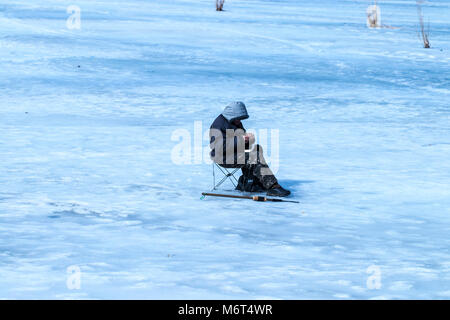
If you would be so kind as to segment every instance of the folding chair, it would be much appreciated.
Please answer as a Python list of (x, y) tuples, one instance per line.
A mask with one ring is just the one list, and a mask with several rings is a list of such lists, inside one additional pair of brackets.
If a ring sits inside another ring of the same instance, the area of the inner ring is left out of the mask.
[[(242, 168), (230, 168), (230, 170), (227, 168), (222, 167), (216, 163), (213, 162), (212, 167), (213, 165), (213, 186), (212, 190), (215, 190), (228, 179), (232, 182), (235, 188), (237, 187), (238, 183), (238, 181), (234, 175), (237, 171), (241, 169)], [(215, 170), (215, 166), (216, 167), (223, 173), (224, 177), (216, 184)]]

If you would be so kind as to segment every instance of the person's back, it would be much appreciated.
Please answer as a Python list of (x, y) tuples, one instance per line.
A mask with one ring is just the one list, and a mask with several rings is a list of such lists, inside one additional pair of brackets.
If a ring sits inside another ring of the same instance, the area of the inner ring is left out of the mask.
[(235, 102), (228, 105), (223, 112), (215, 119), (210, 128), (210, 145), (212, 150), (210, 154), (213, 161), (219, 164), (233, 165), (238, 163), (238, 150), (242, 149), (243, 144), (245, 144), (245, 133), (246, 133), (241, 121), (249, 117), (245, 105), (241, 102)]

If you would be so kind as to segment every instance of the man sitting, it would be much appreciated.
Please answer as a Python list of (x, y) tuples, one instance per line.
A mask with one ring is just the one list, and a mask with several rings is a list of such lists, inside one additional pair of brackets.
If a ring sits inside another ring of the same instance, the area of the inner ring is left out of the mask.
[(269, 196), (278, 196), (283, 197), (287, 196), (291, 193), (279, 185), (277, 180), (268, 166), (263, 156), (263, 151), (261, 146), (255, 143), (255, 138), (253, 134), (246, 132), (241, 121), (250, 117), (243, 102), (234, 102), (225, 107), (224, 111), (215, 119), (210, 128), (210, 137), (211, 157), (214, 162), (225, 168), (241, 168), (244, 177), (251, 177), (258, 181)]

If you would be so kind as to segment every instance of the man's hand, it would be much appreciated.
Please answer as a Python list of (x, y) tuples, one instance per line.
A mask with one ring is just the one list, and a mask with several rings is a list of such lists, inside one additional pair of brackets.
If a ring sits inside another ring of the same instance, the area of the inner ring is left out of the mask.
[(254, 144), (255, 142), (255, 138), (254, 134), (250, 133), (246, 133), (244, 137), (246, 145), (248, 144), (250, 146)]

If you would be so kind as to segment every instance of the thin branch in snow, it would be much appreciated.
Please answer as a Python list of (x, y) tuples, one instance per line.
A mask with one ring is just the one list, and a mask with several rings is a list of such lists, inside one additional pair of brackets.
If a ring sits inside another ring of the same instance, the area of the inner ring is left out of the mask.
[(419, 0), (417, 2), (416, 0), (418, 14), (420, 29), (420, 35), (423, 42), (424, 48), (430, 48), (429, 35), (429, 31), (430, 29), (429, 24), (428, 22), (428, 27), (425, 29), (422, 12), (421, 5), (424, 2)]

